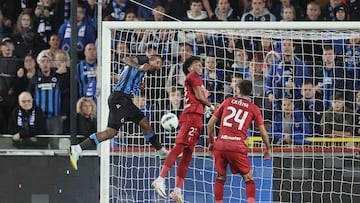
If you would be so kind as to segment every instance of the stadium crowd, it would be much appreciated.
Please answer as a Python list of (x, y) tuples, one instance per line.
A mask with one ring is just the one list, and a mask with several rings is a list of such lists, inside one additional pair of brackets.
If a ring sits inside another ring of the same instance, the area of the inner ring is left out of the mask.
[[(209, 93), (209, 101), (217, 105), (227, 97), (234, 95), (234, 88), (239, 80), (246, 79), (253, 81), (254, 86), (252, 99), (262, 110), (269, 131), (273, 138), (273, 143), (284, 144), (307, 144), (304, 138), (312, 135), (338, 137), (360, 135), (360, 94), (359, 90), (360, 64), (360, 36), (356, 38), (316, 40), (283, 39), (266, 36), (250, 38), (243, 38), (236, 35), (209, 33), (198, 31), (192, 32), (161, 30), (143, 31), (145, 30), (125, 31), (118, 30), (114, 34), (112, 57), (112, 71), (111, 80), (115, 85), (124, 65), (117, 60), (125, 55), (145, 55), (158, 54), (163, 58), (164, 68), (144, 81), (144, 87), (166, 87), (164, 88), (145, 88), (133, 101), (152, 120), (157, 121), (164, 112), (174, 112), (179, 115), (183, 107), (181, 100), (183, 93), (184, 74), (181, 67), (185, 59), (193, 55), (203, 58), (205, 69), (203, 76), (204, 83)], [(47, 128), (39, 130), (37, 134), (69, 134), (70, 69), (76, 68), (78, 87), (78, 133), (86, 136), (96, 131), (96, 83), (97, 69), (96, 54), (97, 48), (98, 4), (97, 0), (78, 0), (77, 17), (70, 18), (70, 0), (0, 0), (0, 28), (1, 46), (0, 69), (0, 134), (12, 133), (14, 141), (30, 139), (36, 134), (33, 128), (45, 120)], [(348, 0), (312, 1), (308, 0), (245, 0), (241, 1), (223, 0), (212, 1), (208, 0), (110, 0), (102, 2), (102, 20), (121, 21), (354, 21), (360, 20), (360, 1)], [(71, 19), (77, 21), (77, 67), (70, 66)], [(121, 131), (132, 133), (137, 128), (126, 126)], [(24, 108), (22, 103), (33, 102), (34, 106)], [(170, 136), (173, 132), (163, 132), (166, 140)], [(19, 97), (25, 90), (27, 98)], [(156, 131), (164, 131), (158, 126)], [(14, 126), (20, 129), (14, 132)]]

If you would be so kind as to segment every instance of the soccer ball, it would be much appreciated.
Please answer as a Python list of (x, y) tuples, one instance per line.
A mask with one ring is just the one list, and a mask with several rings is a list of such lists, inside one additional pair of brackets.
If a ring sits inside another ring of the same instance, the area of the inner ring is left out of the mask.
[(175, 131), (177, 129), (179, 122), (177, 115), (173, 113), (167, 113), (163, 115), (161, 119), (161, 124), (164, 129), (171, 131)]

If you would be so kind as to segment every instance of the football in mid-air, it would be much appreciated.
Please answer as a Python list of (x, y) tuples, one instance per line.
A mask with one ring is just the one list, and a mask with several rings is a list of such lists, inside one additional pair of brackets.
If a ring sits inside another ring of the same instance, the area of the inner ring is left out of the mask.
[(171, 131), (175, 131), (177, 128), (179, 124), (179, 121), (177, 115), (173, 113), (167, 113), (163, 115), (161, 119), (161, 124), (164, 129)]

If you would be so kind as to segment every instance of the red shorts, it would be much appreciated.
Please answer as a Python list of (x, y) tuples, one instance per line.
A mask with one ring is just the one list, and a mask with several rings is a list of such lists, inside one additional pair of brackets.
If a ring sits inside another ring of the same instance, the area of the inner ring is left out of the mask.
[(203, 127), (203, 116), (199, 114), (184, 114), (180, 116), (180, 129), (178, 133), (176, 138), (176, 142), (177, 144), (181, 143), (187, 145), (192, 151), (198, 140)]
[(227, 166), (229, 163), (231, 171), (234, 174), (241, 173), (239, 174), (244, 175), (248, 173), (251, 169), (250, 163), (247, 154), (237, 152), (223, 151), (219, 151), (215, 150), (214, 152), (215, 162), (215, 167), (217, 171), (217, 173), (221, 175), (225, 175), (226, 173)]

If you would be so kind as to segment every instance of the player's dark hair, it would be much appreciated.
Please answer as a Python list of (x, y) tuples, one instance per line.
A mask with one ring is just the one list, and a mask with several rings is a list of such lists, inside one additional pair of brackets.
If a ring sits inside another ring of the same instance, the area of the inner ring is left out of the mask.
[(183, 65), (183, 71), (185, 74), (186, 75), (191, 72), (188, 70), (191, 65), (196, 61), (200, 61), (200, 58), (195, 56), (192, 56), (187, 59), (185, 61)]
[(252, 82), (248, 80), (241, 80), (237, 85), (239, 89), (241, 94), (245, 96), (250, 96), (250, 95), (252, 91)]

